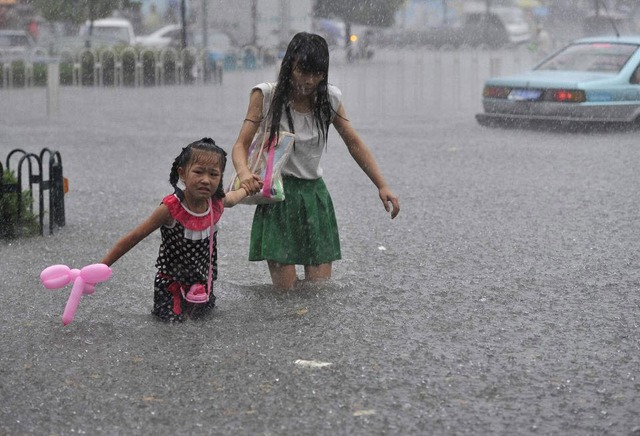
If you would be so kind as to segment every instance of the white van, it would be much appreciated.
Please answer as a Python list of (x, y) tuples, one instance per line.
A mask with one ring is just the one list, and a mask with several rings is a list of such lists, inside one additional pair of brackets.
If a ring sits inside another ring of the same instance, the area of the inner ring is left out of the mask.
[(488, 11), (486, 1), (466, 1), (463, 5), (463, 31), (469, 42), (478, 41), (489, 45), (518, 44), (530, 41), (534, 35), (526, 19), (523, 11), (515, 0), (492, 0)]
[[(106, 18), (93, 21), (93, 28), (91, 34), (91, 38), (93, 38), (104, 41), (111, 41), (115, 44), (135, 45), (136, 40), (132, 24), (128, 20), (121, 18)], [(87, 38), (89, 34), (91, 22), (87, 21), (80, 29), (79, 36)]]

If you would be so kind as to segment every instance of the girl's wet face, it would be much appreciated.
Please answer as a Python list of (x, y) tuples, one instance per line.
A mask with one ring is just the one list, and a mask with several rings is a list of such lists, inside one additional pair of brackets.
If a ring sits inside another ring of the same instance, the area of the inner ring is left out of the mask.
[(204, 151), (194, 150), (191, 160), (186, 166), (178, 169), (179, 174), (185, 185), (185, 193), (195, 201), (207, 200), (214, 195), (220, 184), (222, 176), (221, 160), (218, 154)]
[(292, 65), (291, 81), (293, 86), (294, 92), (298, 93), (299, 95), (306, 96), (312, 95), (316, 90), (318, 86), (325, 78), (325, 73), (320, 71), (306, 71), (300, 64), (299, 60), (295, 60)]

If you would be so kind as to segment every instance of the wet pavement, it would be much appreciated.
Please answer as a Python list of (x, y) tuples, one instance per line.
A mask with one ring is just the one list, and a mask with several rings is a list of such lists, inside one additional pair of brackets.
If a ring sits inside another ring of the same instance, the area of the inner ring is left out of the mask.
[[(47, 118), (45, 90), (0, 91), (0, 157), (15, 147), (37, 152), (44, 146), (60, 151), (71, 191), (66, 196), (66, 226), (47, 236), (0, 242), (0, 286), (4, 320), (0, 328), (0, 434), (247, 434), (616, 435), (640, 435), (640, 304), (639, 147), (637, 131), (574, 133), (482, 128), (475, 123), (476, 97), (467, 106), (436, 104), (425, 89), (415, 87), (411, 70), (379, 61), (366, 65), (337, 65), (331, 79), (343, 89), (348, 116), (372, 149), (385, 176), (401, 199), (402, 211), (393, 222), (385, 214), (374, 189), (333, 132), (323, 161), (340, 228), (344, 260), (335, 263), (332, 282), (286, 293), (271, 289), (266, 264), (246, 261), (252, 206), (238, 206), (224, 212), (219, 237), (219, 279), (214, 288), (220, 304), (209, 317), (169, 326), (151, 318), (152, 280), (160, 235), (151, 236), (113, 266), (114, 276), (82, 299), (74, 321), (64, 328), (60, 318), (71, 287), (49, 292), (38, 282), (41, 269), (60, 262), (77, 268), (99, 260), (115, 240), (147, 216), (170, 189), (168, 178), (173, 157), (189, 142), (208, 135), (229, 151), (245, 113), (249, 87), (274, 73), (268, 70), (227, 75), (224, 86), (147, 89), (61, 89), (59, 116)], [(317, 368), (300, 360), (331, 364)], [(371, 92), (386, 85), (388, 93)]]

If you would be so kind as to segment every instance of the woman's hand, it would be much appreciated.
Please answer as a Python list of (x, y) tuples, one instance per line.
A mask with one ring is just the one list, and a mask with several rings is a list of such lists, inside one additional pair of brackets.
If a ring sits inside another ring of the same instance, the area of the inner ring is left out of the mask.
[(263, 182), (259, 176), (255, 174), (250, 174), (249, 176), (241, 180), (240, 187), (246, 190), (249, 196), (255, 194), (261, 190), (263, 185)]
[(397, 197), (395, 195), (390, 189), (385, 186), (379, 189), (379, 195), (387, 212), (391, 212), (391, 219), (395, 218), (398, 214), (400, 210), (399, 202)]

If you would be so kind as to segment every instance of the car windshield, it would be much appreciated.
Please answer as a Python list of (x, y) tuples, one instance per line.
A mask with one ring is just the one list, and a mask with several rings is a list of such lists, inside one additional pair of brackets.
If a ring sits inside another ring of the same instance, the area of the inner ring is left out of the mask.
[(544, 62), (537, 67), (536, 70), (584, 71), (594, 72), (615, 73), (619, 72), (633, 54), (638, 49), (638, 45), (631, 44), (597, 43), (584, 43), (571, 45)]

